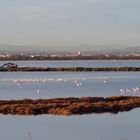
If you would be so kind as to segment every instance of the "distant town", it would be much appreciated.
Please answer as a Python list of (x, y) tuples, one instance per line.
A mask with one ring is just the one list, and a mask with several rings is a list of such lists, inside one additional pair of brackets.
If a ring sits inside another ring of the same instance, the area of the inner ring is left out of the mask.
[(108, 59), (106, 60), (117, 59), (140, 59), (140, 52), (132, 51), (134, 52), (83, 52), (79, 51), (77, 52), (65, 52), (61, 53), (57, 52), (51, 53), (41, 53), (37, 52), (21, 53), (15, 52), (17, 53), (11, 52), (4, 52), (0, 53), (0, 60), (99, 60), (97, 59), (101, 60)]

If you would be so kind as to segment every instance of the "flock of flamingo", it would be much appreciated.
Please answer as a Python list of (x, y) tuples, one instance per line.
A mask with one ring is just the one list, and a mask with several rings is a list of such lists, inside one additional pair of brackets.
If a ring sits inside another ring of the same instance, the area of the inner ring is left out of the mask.
[[(0, 81), (1, 81), (16, 83), (17, 87), (20, 87), (21, 85), (21, 83), (35, 83), (42, 82), (44, 83), (49, 81), (62, 82), (72, 81), (75, 86), (79, 87), (83, 85), (83, 81), (90, 79), (92, 79), (92, 77), (85, 78), (87, 77), (79, 78), (67, 78), (69, 79), (65, 78), (50, 78), (44, 77), (46, 78), (31, 78), (15, 79), (0, 79)], [(128, 96), (129, 95), (139, 95), (140, 93), (140, 88), (138, 87), (131, 87), (133, 88), (120, 89), (120, 94), (124, 96), (124, 95)], [(103, 77), (100, 76), (95, 78), (98, 78), (96, 79), (102, 81), (105, 85), (108, 81), (108, 77), (105, 76)], [(38, 93), (41, 91), (38, 89), (35, 91)]]
[(139, 94), (140, 92), (140, 88), (138, 87), (134, 87), (129, 89), (128, 88), (124, 89), (120, 89), (120, 94), (123, 95), (134, 95), (135, 96)]

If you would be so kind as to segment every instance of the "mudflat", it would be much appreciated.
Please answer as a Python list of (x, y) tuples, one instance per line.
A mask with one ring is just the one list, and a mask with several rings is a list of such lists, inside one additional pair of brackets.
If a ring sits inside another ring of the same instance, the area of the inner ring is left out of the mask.
[(0, 100), (0, 113), (2, 114), (6, 114), (25, 115), (34, 115), (45, 114), (64, 115), (73, 115), (80, 114), (99, 113), (106, 113), (104, 112), (116, 113), (126, 111), (130, 111), (130, 110), (140, 106), (140, 97), (138, 96), (112, 96), (110, 97), (85, 97), (77, 98), (71, 97), (67, 98), (63, 98), (43, 99), (39, 99), (35, 100), (31, 99), (15, 100)]

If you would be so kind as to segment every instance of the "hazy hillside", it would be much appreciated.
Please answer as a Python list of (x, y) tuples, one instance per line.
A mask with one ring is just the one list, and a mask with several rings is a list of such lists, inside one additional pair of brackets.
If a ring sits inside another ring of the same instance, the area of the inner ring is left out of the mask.
[(132, 47), (125, 49), (126, 51), (131, 52), (140, 52), (140, 46), (135, 46), (137, 47)]
[[(97, 45), (99, 46), (97, 50), (95, 49), (94, 49), (96, 45), (90, 45), (91, 50), (81, 50), (73, 49), (73, 51), (68, 49), (66, 50), (59, 49), (60, 46), (56, 46), (56, 48), (57, 49), (53, 50), (50, 45), (49, 47), (47, 46), (23, 46), (3, 44), (0, 44), (0, 52), (3, 53), (1, 52), (16, 53), (20, 53), (18, 52), (23, 53), (21, 52), (28, 53), (36, 52), (41, 53), (39, 52), (44, 53), (51, 53), (51, 52), (55, 53), (59, 53), (74, 52), (78, 51), (94, 53), (120, 53), (124, 52), (122, 53), (129, 52), (136, 52), (140, 53), (140, 46), (132, 47), (127, 47), (129, 48), (122, 46), (121, 48), (121, 45), (118, 45), (118, 48), (117, 45), (114, 45), (112, 50), (112, 47), (113, 46), (101, 45)], [(81, 45), (82, 49), (83, 48), (87, 47), (87, 45)], [(72, 47), (68, 45), (66, 48), (70, 48)], [(74, 47), (77, 48), (77, 46), (72, 46), (74, 49)], [(110, 47), (111, 49), (109, 49)], [(122, 48), (124, 49), (121, 49)]]

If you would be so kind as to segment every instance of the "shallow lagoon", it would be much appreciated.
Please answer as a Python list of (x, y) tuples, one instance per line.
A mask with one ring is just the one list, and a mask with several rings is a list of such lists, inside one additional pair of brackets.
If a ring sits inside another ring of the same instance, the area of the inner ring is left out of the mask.
[(44, 115), (36, 116), (15, 116), (7, 115), (5, 116), (1, 115), (0, 118), (0, 128), (1, 132), (0, 139), (3, 140), (10, 140), (8, 139), (21, 140), (40, 140), (49, 139), (54, 140), (58, 139), (59, 140), (86, 140), (120, 140), (138, 140), (140, 136), (139, 129), (140, 131), (140, 123), (139, 119), (140, 113), (140, 109), (135, 109), (129, 112), (119, 113), (116, 115), (107, 113), (103, 114), (94, 114), (78, 116), (67, 116), (69, 117), (61, 116)]
[[(102, 114), (77, 115), (73, 116), (58, 116), (50, 115), (28, 116), (22, 116), (0, 115), (0, 140), (7, 140), (11, 139), (18, 140), (42, 140), (47, 139), (54, 140), (58, 139), (63, 140), (102, 140), (138, 140), (140, 136), (139, 129), (140, 131), (140, 123), (139, 119), (140, 113), (140, 109), (138, 108), (128, 112), (126, 112), (115, 114), (106, 113)], [(0, 99), (6, 99), (39, 98), (45, 98), (66, 97), (73, 96), (77, 97), (86, 96), (100, 96), (121, 95), (123, 90), (125, 95), (140, 95), (139, 90), (135, 93), (133, 89), (140, 88), (140, 72), (75, 72), (0, 72)], [(112, 66), (111, 64), (118, 66), (125, 66), (128, 64), (134, 66), (140, 66), (139, 61), (133, 61), (122, 61), (123, 63), (118, 62), (114, 61), (102, 61), (101, 64), (98, 60), (97, 66)], [(24, 66), (48, 66), (48, 62), (44, 61), (32, 62), (29, 61), (23, 62), (21, 60), (19, 65)], [(78, 65), (73, 61), (71, 67), (74, 63), (78, 66), (90, 66), (91, 62), (89, 61), (84, 63), (82, 62), (78, 62)], [(67, 61), (64, 62), (66, 65), (57, 61), (54, 63), (50, 62), (52, 67), (59, 66), (53, 64), (62, 64), (62, 66), (67, 66), (66, 62), (71, 62)], [(6, 62), (2, 61), (1, 64)], [(34, 65), (29, 65), (32, 63)], [(93, 67), (93, 61), (92, 64)]]
[(58, 60), (60, 61), (54, 60), (49, 61), (43, 60), (45, 61), (0, 61), (0, 65), (2, 65), (9, 62), (12, 62), (17, 64), (21, 67), (27, 67), (25, 66), (32, 67), (120, 67), (124, 66), (135, 67), (140, 67), (140, 60), (67, 60), (69, 61), (65, 60)]
[[(105, 96), (118, 95), (122, 94), (121, 91), (122, 89), (125, 93), (123, 94), (134, 95), (139, 95), (139, 89), (136, 93), (132, 92), (133, 88), (140, 88), (140, 73), (138, 72), (1, 72), (0, 75), (0, 99), (12, 99), (33, 98), (48, 98), (63, 97), (67, 97), (74, 96), (72, 97), (92, 96)], [(127, 91), (129, 90), (130, 92)]]

